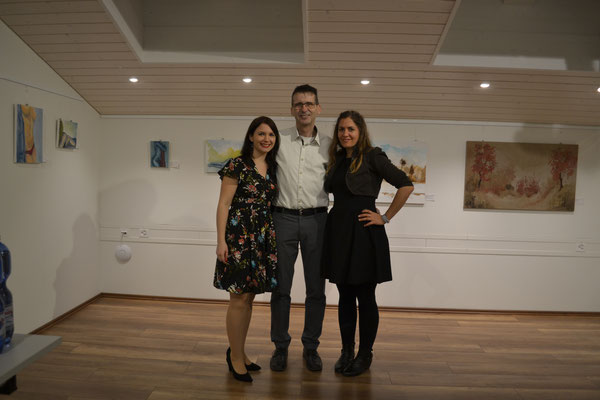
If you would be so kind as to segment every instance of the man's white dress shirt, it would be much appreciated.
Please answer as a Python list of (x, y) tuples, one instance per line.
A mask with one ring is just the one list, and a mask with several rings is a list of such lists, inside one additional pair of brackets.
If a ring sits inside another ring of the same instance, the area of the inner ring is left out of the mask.
[(324, 178), (328, 161), (328, 150), (332, 139), (317, 132), (315, 136), (308, 138), (300, 136), (295, 126), (287, 129), (280, 131), (280, 145), (276, 160), (278, 164), (277, 175), (279, 193), (276, 202), (276, 206), (292, 209), (303, 209), (319, 207), (327, 207), (329, 203), (328, 196), (323, 188)]

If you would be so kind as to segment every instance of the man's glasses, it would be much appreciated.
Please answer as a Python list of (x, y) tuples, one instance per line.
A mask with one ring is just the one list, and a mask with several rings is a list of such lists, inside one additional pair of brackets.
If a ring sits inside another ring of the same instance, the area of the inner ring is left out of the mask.
[(314, 110), (316, 106), (316, 104), (311, 102), (299, 102), (294, 104), (293, 103), (293, 108), (297, 110), (302, 110), (304, 106), (305, 107), (309, 110)]

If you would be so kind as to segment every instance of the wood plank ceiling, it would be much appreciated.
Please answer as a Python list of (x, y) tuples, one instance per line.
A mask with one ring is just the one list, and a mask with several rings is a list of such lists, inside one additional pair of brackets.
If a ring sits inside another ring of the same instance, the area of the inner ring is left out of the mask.
[[(587, 125), (600, 126), (600, 73), (592, 72), (432, 66), (431, 62), (455, 4), (455, 0), (308, 0), (308, 60), (304, 64), (141, 64), (99, 0), (60, 1), (0, 0), (0, 18), (18, 35), (92, 106), (101, 114), (162, 115), (194, 115), (289, 116), (289, 94), (295, 85), (309, 83), (318, 88), (324, 116), (336, 117), (344, 109), (357, 109), (369, 118), (493, 121)], [(489, 81), (493, 86), (485, 91), (478, 86), (483, 81)], [(250, 85), (240, 81), (245, 75), (255, 79)], [(141, 79), (136, 85), (127, 81), (131, 75)], [(360, 85), (360, 79), (370, 79), (371, 85)]]

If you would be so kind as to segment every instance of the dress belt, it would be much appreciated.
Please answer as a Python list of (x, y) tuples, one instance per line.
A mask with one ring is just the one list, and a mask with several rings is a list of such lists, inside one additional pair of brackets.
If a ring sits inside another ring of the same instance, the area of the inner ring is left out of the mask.
[(272, 209), (276, 212), (277, 212), (299, 216), (311, 215), (315, 215), (315, 214), (327, 212), (327, 207), (321, 207), (302, 209), (290, 209), (282, 207), (275, 207)]

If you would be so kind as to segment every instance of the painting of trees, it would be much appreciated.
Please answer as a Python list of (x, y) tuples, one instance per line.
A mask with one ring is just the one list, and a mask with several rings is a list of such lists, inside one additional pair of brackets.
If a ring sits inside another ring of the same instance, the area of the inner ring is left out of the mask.
[(563, 176), (569, 177), (573, 175), (576, 169), (577, 163), (577, 154), (572, 151), (572, 149), (566, 148), (558, 148), (553, 151), (549, 163), (552, 173), (552, 177), (554, 180), (559, 182), (560, 186), (559, 190), (563, 190)]
[(541, 210), (546, 211), (574, 211), (578, 145), (496, 142), (467, 142), (465, 166), (465, 188), (463, 205), (465, 209)]
[(487, 143), (480, 144), (475, 144), (475, 158), (472, 167), (472, 171), (478, 174), (479, 178), (477, 185), (478, 189), (481, 189), (481, 182), (490, 180), (490, 175), (494, 170), (496, 166), (496, 159), (495, 148), (491, 145)]

